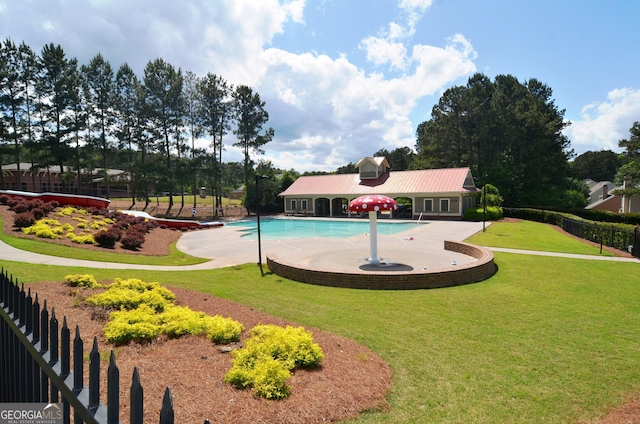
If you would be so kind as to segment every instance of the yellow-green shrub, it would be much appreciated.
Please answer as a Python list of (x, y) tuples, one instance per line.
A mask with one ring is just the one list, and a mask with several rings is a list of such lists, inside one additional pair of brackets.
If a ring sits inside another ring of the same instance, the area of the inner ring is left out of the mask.
[(313, 342), (312, 334), (301, 327), (295, 328), (288, 326), (284, 328), (272, 325), (258, 325), (251, 330), (251, 337), (245, 343), (245, 347), (232, 352), (233, 366), (224, 377), (224, 381), (241, 389), (252, 387), (254, 393), (258, 396), (270, 399), (280, 399), (289, 395), (291, 389), (286, 384), (290, 371), (298, 367), (310, 368), (319, 365), (324, 356), (320, 346)]
[(78, 209), (71, 206), (67, 206), (67, 207), (60, 208), (62, 209), (56, 213), (56, 215), (61, 216), (70, 216), (75, 213), (81, 214), (82, 215), (86, 215), (88, 214), (87, 210), (83, 209)]
[(60, 238), (60, 236), (63, 232), (61, 226), (55, 227), (51, 227), (46, 223), (39, 221), (38, 220), (35, 224), (29, 227), (22, 228), (22, 233), (29, 235), (35, 235), (36, 237), (43, 238), (55, 239)]
[(254, 344), (270, 356), (285, 363), (289, 369), (302, 367), (309, 368), (317, 366), (321, 361), (324, 356), (320, 346), (313, 342), (313, 335), (302, 327), (295, 328), (291, 326), (281, 327), (273, 325), (257, 325), (251, 329), (252, 338), (246, 342), (247, 347)]
[(106, 221), (100, 220), (96, 220), (90, 224), (90, 227), (93, 229), (99, 229), (103, 227), (105, 227), (109, 225)]
[(230, 318), (224, 318), (217, 315), (215, 316), (209, 316), (207, 322), (207, 337), (213, 342), (219, 344), (224, 344), (240, 340), (240, 336), (245, 327), (242, 324)]
[(66, 234), (66, 237), (70, 239), (75, 243), (80, 244), (95, 244), (95, 241), (92, 234), (84, 234), (76, 235), (74, 232), (70, 232)]
[(99, 283), (92, 274), (71, 274), (65, 276), (64, 280), (66, 284), (72, 287), (100, 288), (105, 286)]
[(159, 317), (154, 309), (144, 304), (135, 309), (127, 311), (115, 311), (111, 313), (108, 321), (103, 330), (104, 335), (109, 342), (118, 345), (122, 345), (131, 341), (140, 342), (148, 342), (160, 335), (161, 329)]
[(164, 312), (160, 314), (160, 321), (162, 328), (162, 333), (172, 337), (179, 337), (183, 335), (198, 335), (205, 334), (212, 340), (218, 343), (228, 343), (234, 341), (238, 341), (243, 328), (241, 324), (229, 318), (225, 318), (218, 316), (210, 316), (202, 312), (192, 310), (187, 307), (172, 306), (167, 307)]
[(167, 299), (159, 292), (155, 290), (141, 292), (125, 288), (110, 288), (106, 291), (87, 298), (87, 302), (93, 305), (108, 308), (132, 310), (144, 304), (159, 312), (163, 311), (172, 301)]

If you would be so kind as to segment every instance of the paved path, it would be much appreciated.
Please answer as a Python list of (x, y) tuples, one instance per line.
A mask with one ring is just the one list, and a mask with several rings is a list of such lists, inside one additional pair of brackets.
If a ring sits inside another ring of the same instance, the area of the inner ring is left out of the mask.
[[(257, 263), (257, 241), (241, 238), (241, 231), (236, 227), (225, 226), (220, 228), (184, 233), (177, 244), (177, 248), (186, 254), (210, 260), (201, 264), (181, 266), (160, 266), (112, 263), (54, 257), (20, 250), (0, 241), (0, 258), (11, 261), (39, 264), (110, 269), (140, 269), (162, 271), (214, 269), (247, 263)], [(417, 271), (427, 269), (431, 270), (450, 267), (453, 260), (459, 265), (475, 260), (467, 256), (443, 250), (443, 240), (461, 241), (481, 230), (483, 223), (439, 221), (427, 221), (394, 235), (378, 235), (378, 256), (385, 261), (404, 264)], [(348, 271), (359, 267), (368, 255), (370, 242), (368, 235), (363, 234), (343, 239), (333, 239), (320, 237), (288, 240), (262, 240), (262, 262), (266, 264), (266, 254), (275, 255), (290, 262), (304, 264), (313, 267)], [(496, 248), (491, 251), (606, 261), (640, 262), (636, 259), (587, 255), (583, 255)]]

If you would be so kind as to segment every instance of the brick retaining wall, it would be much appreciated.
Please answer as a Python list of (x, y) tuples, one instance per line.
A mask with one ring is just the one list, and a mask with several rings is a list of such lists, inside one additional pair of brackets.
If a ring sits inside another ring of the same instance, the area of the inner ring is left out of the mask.
[(312, 284), (348, 288), (380, 290), (400, 290), (442, 288), (478, 282), (488, 278), (497, 271), (493, 254), (489, 249), (461, 242), (445, 241), (444, 249), (476, 258), (476, 262), (433, 271), (358, 271), (353, 273), (342, 271), (333, 271), (324, 269), (304, 268), (294, 264), (288, 263), (274, 255), (267, 255), (267, 264), (270, 270), (276, 274), (292, 280)]

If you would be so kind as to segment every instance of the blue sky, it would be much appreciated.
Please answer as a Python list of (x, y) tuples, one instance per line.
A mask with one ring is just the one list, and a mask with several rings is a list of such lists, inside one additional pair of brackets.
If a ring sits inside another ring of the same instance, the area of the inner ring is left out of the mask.
[[(183, 71), (192, 71), (201, 76), (212, 71), (234, 84), (251, 85), (264, 99), (276, 135), (263, 157), (282, 169), (330, 171), (383, 148), (414, 147), (416, 126), (427, 118), (443, 91), (454, 85), (464, 85), (471, 74), (481, 72), (493, 79), (497, 74), (510, 74), (522, 81), (535, 77), (552, 88), (556, 105), (566, 110), (565, 118), (573, 123), (566, 131), (575, 152), (606, 149), (618, 150), (617, 141), (626, 137), (634, 121), (640, 121), (640, 59), (637, 51), (640, 39), (640, 2), (633, 0), (540, 0), (533, 2), (505, 0), (180, 0), (0, 0), (0, 36), (27, 43), (38, 52), (48, 42), (62, 45), (68, 55), (85, 64), (100, 51), (116, 70), (125, 61), (141, 76), (146, 63), (160, 56)], [(225, 161), (242, 160), (231, 133), (226, 137)]]

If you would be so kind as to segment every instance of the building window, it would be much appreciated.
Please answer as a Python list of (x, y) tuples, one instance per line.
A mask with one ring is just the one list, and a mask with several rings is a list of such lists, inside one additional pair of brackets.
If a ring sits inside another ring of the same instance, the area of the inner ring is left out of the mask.
[(301, 209), (303, 210), (307, 210), (307, 200), (301, 200)]
[(440, 199), (440, 212), (449, 212), (449, 199)]
[(433, 199), (425, 199), (424, 202), (424, 211), (427, 212), (433, 212)]
[(21, 182), (21, 190), (23, 191), (27, 191), (27, 183), (25, 182)]
[(297, 210), (296, 205), (297, 207), (297, 203), (296, 200), (291, 200), (291, 209), (293, 210)]

